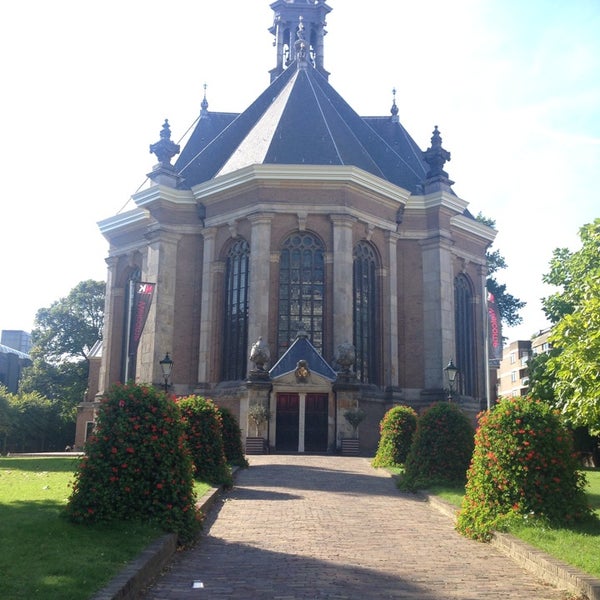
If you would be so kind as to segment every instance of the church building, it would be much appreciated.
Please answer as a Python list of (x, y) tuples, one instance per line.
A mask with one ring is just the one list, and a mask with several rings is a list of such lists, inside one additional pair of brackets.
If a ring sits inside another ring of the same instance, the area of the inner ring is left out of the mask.
[[(346, 438), (358, 437), (361, 453), (374, 452), (383, 413), (398, 403), (420, 409), (449, 398), (445, 368), (451, 360), (458, 370), (451, 397), (471, 416), (487, 405), (485, 306), (486, 253), (496, 231), (477, 221), (454, 191), (446, 169), (450, 157), (435, 126), (429, 148), (422, 151), (400, 123), (395, 97), (388, 115), (361, 118), (330, 84), (324, 62), (326, 19), (332, 8), (323, 0), (277, 0), (272, 3), (275, 62), (267, 89), (240, 114), (211, 111), (205, 93), (194, 130), (181, 148), (171, 140), (170, 124), (165, 120), (159, 141), (150, 146), (158, 161), (149, 175), (150, 185), (132, 197), (134, 208), (98, 223), (109, 245), (104, 338), (86, 401), (79, 407), (77, 445), (82, 445), (97, 406), (95, 398), (116, 382), (130, 380), (165, 385), (174, 395), (200, 394), (233, 411), (246, 438), (264, 438), (264, 447), (276, 452), (338, 452)], [(356, 432), (345, 416), (348, 411), (365, 415)], [(167, 353), (173, 362), (171, 374), (164, 378), (160, 362)]]

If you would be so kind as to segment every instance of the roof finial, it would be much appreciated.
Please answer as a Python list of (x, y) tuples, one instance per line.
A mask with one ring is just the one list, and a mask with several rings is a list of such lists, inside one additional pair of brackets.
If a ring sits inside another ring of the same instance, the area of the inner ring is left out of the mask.
[(308, 60), (307, 43), (305, 37), (304, 24), (304, 20), (302, 14), (299, 18), (299, 23), (297, 33), (297, 40), (295, 43), (295, 51), (298, 68), (306, 68), (308, 65)]
[(437, 189), (440, 187), (449, 188), (454, 182), (449, 179), (448, 173), (443, 170), (444, 164), (451, 160), (451, 154), (442, 147), (442, 138), (436, 124), (431, 140), (431, 147), (423, 153), (424, 160), (431, 167), (426, 175), (425, 181), (426, 193), (428, 187), (433, 192), (432, 185)]
[(170, 163), (171, 159), (180, 152), (180, 146), (176, 144), (170, 139), (171, 135), (168, 119), (165, 119), (163, 126), (160, 133), (160, 141), (150, 145), (150, 153), (155, 154), (162, 166), (171, 166)]
[(394, 87), (392, 91), (393, 97), (393, 103), (390, 111), (392, 115), (391, 120), (394, 124), (399, 122), (399, 118), (398, 116), (399, 110), (396, 103), (396, 93), (397, 91), (395, 87)]
[(204, 92), (204, 96), (203, 99), (201, 103), (201, 117), (204, 116), (208, 116), (208, 106), (209, 106), (206, 95), (207, 88), (207, 84), (205, 82), (203, 85)]

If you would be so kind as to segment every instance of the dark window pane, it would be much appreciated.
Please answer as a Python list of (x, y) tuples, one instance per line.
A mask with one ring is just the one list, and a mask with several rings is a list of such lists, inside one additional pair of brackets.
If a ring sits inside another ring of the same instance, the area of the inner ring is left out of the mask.
[(225, 279), (225, 294), (222, 366), (222, 379), (227, 380), (235, 380), (242, 379), (246, 376), (247, 362), (248, 329), (248, 290), (249, 258), (250, 250), (247, 241), (240, 239), (231, 248), (227, 257)]
[[(324, 250), (321, 242), (311, 234), (305, 233), (301, 234), (297, 233), (289, 237), (285, 242), (281, 251), (279, 287), (278, 357), (288, 348), (302, 324), (314, 346), (321, 352), (323, 347), (322, 333), (323, 327), (323, 316)], [(314, 335), (319, 331), (319, 336)]]

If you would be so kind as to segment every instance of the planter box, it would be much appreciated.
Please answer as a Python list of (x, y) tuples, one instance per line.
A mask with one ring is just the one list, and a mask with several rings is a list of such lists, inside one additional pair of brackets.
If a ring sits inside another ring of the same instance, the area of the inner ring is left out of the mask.
[(341, 445), (342, 455), (353, 456), (359, 456), (359, 439), (342, 438)]
[(260, 437), (246, 437), (246, 443), (245, 452), (247, 455), (256, 454), (265, 454), (266, 450), (266, 444), (264, 438)]

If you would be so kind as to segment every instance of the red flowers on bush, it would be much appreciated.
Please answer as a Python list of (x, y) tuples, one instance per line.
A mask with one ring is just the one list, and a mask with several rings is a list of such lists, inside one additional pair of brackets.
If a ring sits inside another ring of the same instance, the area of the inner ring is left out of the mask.
[[(192, 460), (185, 444), (185, 433), (178, 405), (165, 394), (151, 387), (130, 384), (114, 386), (103, 398), (97, 419), (95, 435), (90, 437), (86, 446), (87, 456), (83, 459), (76, 475), (72, 493), (67, 506), (67, 514), (75, 522), (122, 520), (144, 520), (156, 523), (168, 531), (176, 532), (181, 541), (190, 541), (199, 527), (196, 515)], [(152, 431), (162, 430), (160, 438), (153, 439)]]
[(558, 415), (546, 403), (523, 397), (501, 400), (491, 411), (481, 414), (475, 440), (475, 449), (466, 487), (466, 492), (457, 525), (458, 530), (466, 536), (478, 539), (488, 539), (493, 530), (504, 529), (511, 519), (522, 517), (542, 519), (550, 524), (561, 525), (591, 515), (584, 495), (585, 479), (573, 452), (570, 434)]

